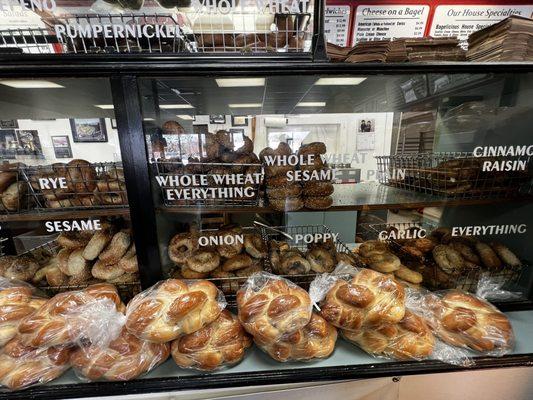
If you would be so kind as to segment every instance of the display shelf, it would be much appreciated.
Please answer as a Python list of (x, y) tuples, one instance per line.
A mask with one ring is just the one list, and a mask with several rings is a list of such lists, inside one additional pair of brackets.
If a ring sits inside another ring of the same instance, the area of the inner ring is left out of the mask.
[(533, 341), (528, 339), (533, 336), (533, 311), (508, 312), (516, 337), (516, 345), (513, 353), (500, 358), (488, 357), (476, 357), (474, 365), (468, 368), (429, 360), (418, 362), (396, 362), (371, 357), (355, 346), (339, 338), (334, 353), (327, 359), (313, 362), (297, 363), (278, 363), (253, 346), (241, 363), (229, 369), (208, 373), (178, 368), (173, 361), (169, 360), (141, 379), (129, 382), (104, 382), (82, 383), (71, 370), (59, 379), (47, 385), (18, 392), (0, 392), (0, 399), (24, 399), (33, 398), (44, 399), (89, 397), (175, 391), (189, 389), (202, 389), (231, 386), (236, 387), (240, 386), (349, 379), (364, 379), (377, 377), (422, 374), (463, 370), (524, 366), (533, 366)]
[[(387, 209), (417, 209), (425, 207), (460, 206), (491, 204), (503, 202), (531, 200), (531, 197), (515, 197), (463, 199), (448, 199), (428, 194), (391, 187), (373, 182), (351, 184), (334, 184), (335, 190), (332, 196), (334, 205), (326, 210), (312, 210), (304, 208), (296, 212), (351, 211), (365, 211)], [(193, 207), (181, 207), (177, 206), (169, 207), (162, 206), (156, 209), (161, 213), (190, 213), (194, 214), (218, 212), (243, 213), (268, 213), (277, 212), (267, 206), (217, 207), (207, 207), (203, 206)]]
[(39, 212), (31, 212), (19, 214), (12, 214), (0, 215), (0, 222), (13, 222), (50, 220), (67, 219), (75, 219), (93, 217), (120, 216), (125, 217), (129, 217), (130, 213), (128, 207), (122, 207), (120, 208), (107, 208), (78, 210), (61, 210), (61, 209)]

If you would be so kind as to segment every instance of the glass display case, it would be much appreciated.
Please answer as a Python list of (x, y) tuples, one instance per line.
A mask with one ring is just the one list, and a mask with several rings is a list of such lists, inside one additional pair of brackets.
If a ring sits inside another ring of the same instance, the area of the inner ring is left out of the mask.
[(107, 79), (62, 79), (38, 80), (4, 79), (0, 85), (2, 101), (2, 122), (0, 151), (2, 180), (0, 222), (2, 277), (30, 282), (50, 295), (87, 286), (92, 283), (105, 281), (115, 283), (126, 299), (141, 289), (131, 227), (120, 142), (113, 110), (110, 84)]

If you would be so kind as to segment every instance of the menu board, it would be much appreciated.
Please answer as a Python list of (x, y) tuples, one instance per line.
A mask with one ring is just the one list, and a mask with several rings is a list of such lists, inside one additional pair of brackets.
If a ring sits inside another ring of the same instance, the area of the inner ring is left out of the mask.
[(353, 38), (354, 42), (391, 39), (406, 37), (423, 37), (425, 31), (430, 9), (429, 5), (358, 5), (356, 15)]
[(349, 26), (351, 7), (344, 5), (337, 6), (327, 6), (325, 9), (324, 23), (325, 35), (328, 42), (341, 46), (348, 46), (349, 34)]
[(471, 33), (483, 29), (500, 21), (512, 15), (516, 15), (531, 18), (533, 15), (533, 5), (440, 5), (436, 7), (430, 31), (430, 36), (440, 37), (445, 36), (457, 36), (461, 41), (466, 41)]

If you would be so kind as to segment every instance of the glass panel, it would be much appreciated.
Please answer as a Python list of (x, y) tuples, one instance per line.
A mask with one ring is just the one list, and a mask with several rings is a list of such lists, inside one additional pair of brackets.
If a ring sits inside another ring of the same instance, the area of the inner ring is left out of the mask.
[[(528, 132), (532, 116), (528, 93), (533, 87), (532, 74), (414, 74), (409, 75), (333, 76), (261, 76), (236, 78), (196, 77), (142, 80), (140, 84), (146, 139), (156, 205), (161, 259), (167, 276), (205, 277), (218, 283), (231, 298), (249, 272), (261, 269), (284, 275), (306, 287), (318, 271), (333, 269), (336, 261), (312, 268), (275, 266), (267, 256), (229, 274), (218, 273), (221, 267), (243, 248), (237, 244), (229, 253), (213, 238), (203, 243), (218, 257), (214, 271), (195, 272), (187, 259), (189, 242), (180, 248), (175, 242), (197, 231), (232, 236), (234, 232), (258, 232), (272, 254), (274, 241), (287, 241), (306, 259), (312, 245), (305, 240), (336, 238), (332, 256), (344, 253), (355, 254), (355, 265), (370, 265), (357, 248), (362, 240), (385, 240), (394, 254), (414, 272), (410, 283), (433, 289), (456, 287), (474, 291), (483, 274), (502, 281), (522, 298), (528, 297), (531, 277), (528, 261), (533, 255), (526, 245), (529, 235), (525, 226), (531, 222), (530, 205), (523, 200), (531, 194), (530, 158), (533, 148)], [(448, 247), (455, 242), (464, 243), (475, 255), (450, 269), (432, 254), (432, 248), (438, 243)], [(496, 269), (476, 251), (476, 241), (505, 243), (520, 260), (518, 268), (508, 259), (500, 259)], [(432, 237), (425, 248), (422, 236)]]
[(87, 79), (7, 80), (0, 80), (0, 252), (3, 276), (27, 281), (51, 293), (100, 281), (111, 281), (117, 284), (125, 296), (131, 296), (138, 288), (137, 264), (129, 219), (129, 211), (118, 135), (109, 83), (106, 79)]

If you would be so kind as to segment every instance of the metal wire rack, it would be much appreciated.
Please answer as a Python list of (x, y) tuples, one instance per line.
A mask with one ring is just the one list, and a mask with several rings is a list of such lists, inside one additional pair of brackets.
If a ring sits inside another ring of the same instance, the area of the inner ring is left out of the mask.
[[(458, 199), (514, 197), (531, 193), (531, 182), (532, 172), (531, 157), (527, 156), (481, 158), (473, 157), (471, 153), (459, 152), (447, 152), (443, 153), (430, 153), (407, 155), (377, 156), (377, 161), (380, 183), (408, 190), (416, 191), (447, 198)], [(511, 162), (521, 170), (507, 172), (483, 171), (482, 165), (484, 161), (497, 162)]]
[(400, 257), (403, 263), (409, 267), (420, 272), (424, 277), (423, 285), (428, 288), (434, 290), (457, 288), (465, 291), (476, 292), (480, 278), (484, 274), (488, 276), (492, 281), (496, 281), (507, 287), (511, 287), (519, 282), (524, 271), (529, 266), (524, 262), (521, 267), (513, 267), (506, 265), (496, 271), (488, 270), (484, 268), (467, 268), (459, 269), (446, 273), (436, 264), (431, 253), (427, 253), (423, 257), (419, 257), (405, 250), (404, 246), (410, 238), (400, 238), (399, 232), (411, 232), (412, 237), (417, 230), (420, 233), (419, 237), (429, 236), (437, 226), (428, 222), (416, 222), (412, 223), (402, 223), (370, 224), (366, 225), (367, 230), (374, 233), (373, 240), (381, 240), (380, 235), (383, 237), (382, 231), (388, 234), (393, 231), (396, 233), (397, 238), (388, 238), (382, 241), (387, 242), (391, 251)]
[[(156, 178), (160, 187), (163, 204), (168, 207), (206, 207), (215, 208), (238, 207), (258, 207), (261, 200), (260, 191), (262, 186), (254, 178), (254, 183), (221, 183), (222, 175), (235, 176), (235, 174), (259, 174), (263, 177), (263, 168), (261, 164), (237, 163), (204, 163), (192, 162), (185, 165), (181, 162), (167, 161), (159, 161), (154, 164)], [(190, 196), (203, 198), (183, 198), (177, 199), (178, 193), (183, 193), (183, 186), (187, 186)], [(179, 182), (190, 183), (187, 185), (178, 184)]]
[(123, 172), (122, 163), (94, 163), (90, 164), (80, 163), (71, 165), (59, 164), (21, 168), (21, 174), (27, 186), (23, 200), (23, 209), (27, 210), (32, 208), (38, 211), (54, 209), (81, 210), (92, 209), (125, 208), (128, 204)]

